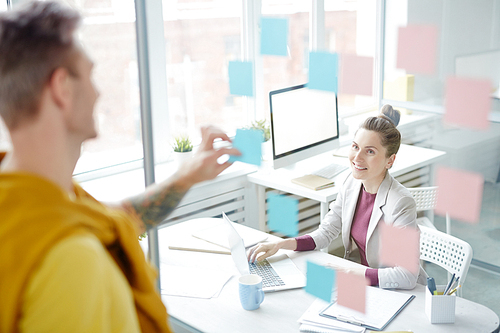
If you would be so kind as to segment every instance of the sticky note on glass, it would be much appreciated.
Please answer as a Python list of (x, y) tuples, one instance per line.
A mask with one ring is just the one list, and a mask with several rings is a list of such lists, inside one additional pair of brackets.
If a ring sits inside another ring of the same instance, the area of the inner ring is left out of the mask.
[(368, 57), (343, 54), (340, 60), (340, 92), (345, 94), (366, 95), (371, 96), (373, 93), (373, 69), (374, 61), (373, 57)]
[(284, 18), (277, 18), (261, 17), (261, 41), (260, 50), (261, 54), (266, 55), (287, 56), (288, 54), (287, 48), (288, 34), (288, 19)]
[(308, 261), (307, 266), (306, 278), (307, 280), (305, 290), (306, 292), (327, 302), (331, 302), (333, 288), (335, 284), (336, 277), (336, 273), (333, 269)]
[(419, 265), (420, 247), (419, 249), (420, 236), (417, 229), (409, 228), (404, 228), (404, 229), (385, 224), (382, 220), (379, 224), (380, 234), (380, 262), (384, 265), (392, 267), (399, 266), (404, 268), (416, 275), (419, 271)]
[(366, 302), (366, 287), (369, 283), (365, 277), (349, 273), (338, 271), (337, 274), (337, 302), (338, 304), (360, 312), (365, 314)]
[(491, 109), (491, 81), (484, 79), (475, 79), (456, 77), (448, 77), (446, 81), (445, 100), (445, 113), (443, 117), (443, 121), (448, 124), (457, 125), (473, 129), (486, 130), (489, 126), (488, 115)]
[(269, 193), (267, 197), (268, 217), (268, 226), (271, 231), (282, 233), (284, 235), (290, 237), (294, 237), (298, 235), (298, 215), (299, 211), (298, 206), (298, 200), (284, 195), (280, 195), (272, 193)]
[(408, 26), (398, 28), (398, 35), (397, 58), (396, 68), (404, 69), (409, 73), (426, 74), (430, 75), (435, 73), (438, 36), (438, 28), (433, 25), (408, 25)]
[(229, 158), (229, 162), (233, 162), (238, 161), (259, 166), (261, 165), (262, 146), (263, 136), (262, 131), (249, 129), (237, 129), (235, 138), (233, 140), (233, 148), (237, 149), (241, 152), (241, 156), (231, 155)]
[(444, 216), (447, 212), (451, 218), (470, 223), (479, 223), (481, 208), (484, 180), (482, 175), (478, 173), (474, 173), (445, 167), (439, 167), (436, 176), (436, 184), (438, 187), (437, 201), (435, 211), (438, 214)]
[(252, 62), (234, 61), (230, 61), (228, 65), (229, 85), (231, 94), (236, 95), (250, 96), (251, 98), (254, 94), (253, 83), (253, 66)]
[(323, 90), (338, 93), (338, 54), (325, 52), (309, 52), (309, 81), (307, 85), (309, 89)]

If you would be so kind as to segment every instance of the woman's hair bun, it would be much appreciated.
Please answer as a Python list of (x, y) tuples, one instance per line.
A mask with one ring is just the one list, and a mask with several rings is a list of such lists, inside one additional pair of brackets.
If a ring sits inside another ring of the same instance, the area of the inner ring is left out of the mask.
[(377, 117), (383, 118), (389, 121), (395, 126), (399, 125), (400, 117), (401, 115), (399, 111), (394, 109), (391, 105), (387, 104), (382, 107), (380, 111), (380, 115)]

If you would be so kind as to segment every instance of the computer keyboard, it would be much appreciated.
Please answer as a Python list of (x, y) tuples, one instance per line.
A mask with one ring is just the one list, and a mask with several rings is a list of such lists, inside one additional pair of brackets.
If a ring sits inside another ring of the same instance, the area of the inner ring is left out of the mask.
[(279, 276), (272, 267), (267, 260), (253, 263), (249, 263), (250, 269), (250, 274), (256, 274), (262, 277), (262, 281), (263, 287), (281, 286), (285, 284), (284, 283)]
[(311, 174), (325, 178), (330, 179), (331, 179), (345, 170), (348, 169), (348, 166), (336, 164), (335, 163), (326, 166), (322, 168), (311, 173)]

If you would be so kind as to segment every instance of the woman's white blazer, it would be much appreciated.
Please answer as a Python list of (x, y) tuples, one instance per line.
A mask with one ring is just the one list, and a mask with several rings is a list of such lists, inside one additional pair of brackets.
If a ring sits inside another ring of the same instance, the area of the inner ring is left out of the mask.
[[(418, 280), (421, 284), (427, 275), (421, 267), (419, 273), (415, 274), (402, 267), (382, 267), (379, 261), (379, 224), (384, 223), (402, 228), (414, 228), (418, 230), (416, 222), (416, 204), (410, 192), (387, 172), (387, 173), (379, 188), (376, 196), (372, 213), (368, 226), (365, 249), (367, 262), (371, 268), (379, 268), (378, 272), (379, 286), (383, 288), (413, 289)], [(341, 185), (337, 198), (329, 205), (330, 210), (323, 219), (318, 229), (310, 234), (316, 245), (316, 249), (326, 248), (342, 231), (342, 239), (345, 250), (344, 258), (348, 258), (352, 255), (353, 242), (351, 238), (351, 228), (358, 199), (362, 184), (359, 180), (354, 179), (351, 173)]]

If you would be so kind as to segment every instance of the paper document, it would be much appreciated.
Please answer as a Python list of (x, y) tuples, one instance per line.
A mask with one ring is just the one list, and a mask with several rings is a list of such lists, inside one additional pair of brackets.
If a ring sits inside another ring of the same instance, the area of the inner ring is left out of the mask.
[(415, 298), (415, 296), (374, 287), (366, 287), (366, 311), (364, 314), (340, 305), (335, 302), (330, 305), (324, 310), (320, 314), (326, 318), (331, 318), (350, 323), (357, 324), (372, 330), (383, 330), (387, 324), (395, 318), (409, 302)]
[(188, 267), (168, 265), (161, 265), (161, 281), (162, 295), (181, 296), (188, 297), (203, 298), (207, 299), (218, 295), (226, 283), (233, 275), (232, 273), (225, 271), (208, 269), (206, 268)]
[(331, 187), (333, 187), (335, 182), (329, 179), (314, 175), (310, 174), (312, 175), (307, 175), (292, 179), (291, 181), (296, 184), (309, 188), (313, 190), (319, 190)]
[[(321, 299), (317, 298), (311, 305), (305, 313), (299, 318), (298, 322), (302, 324), (300, 328), (301, 332), (348, 332), (365, 333), (365, 328), (358, 326), (346, 323), (322, 316), (321, 317), (320, 312), (326, 308), (329, 304)], [(311, 326), (315, 327), (318, 330), (312, 330)]]
[(196, 238), (190, 235), (189, 236), (172, 239), (168, 241), (168, 245), (169, 249), (174, 250), (178, 250), (191, 251), (212, 253), (221, 254), (231, 254), (230, 250), (218, 245), (209, 242), (202, 239)]

